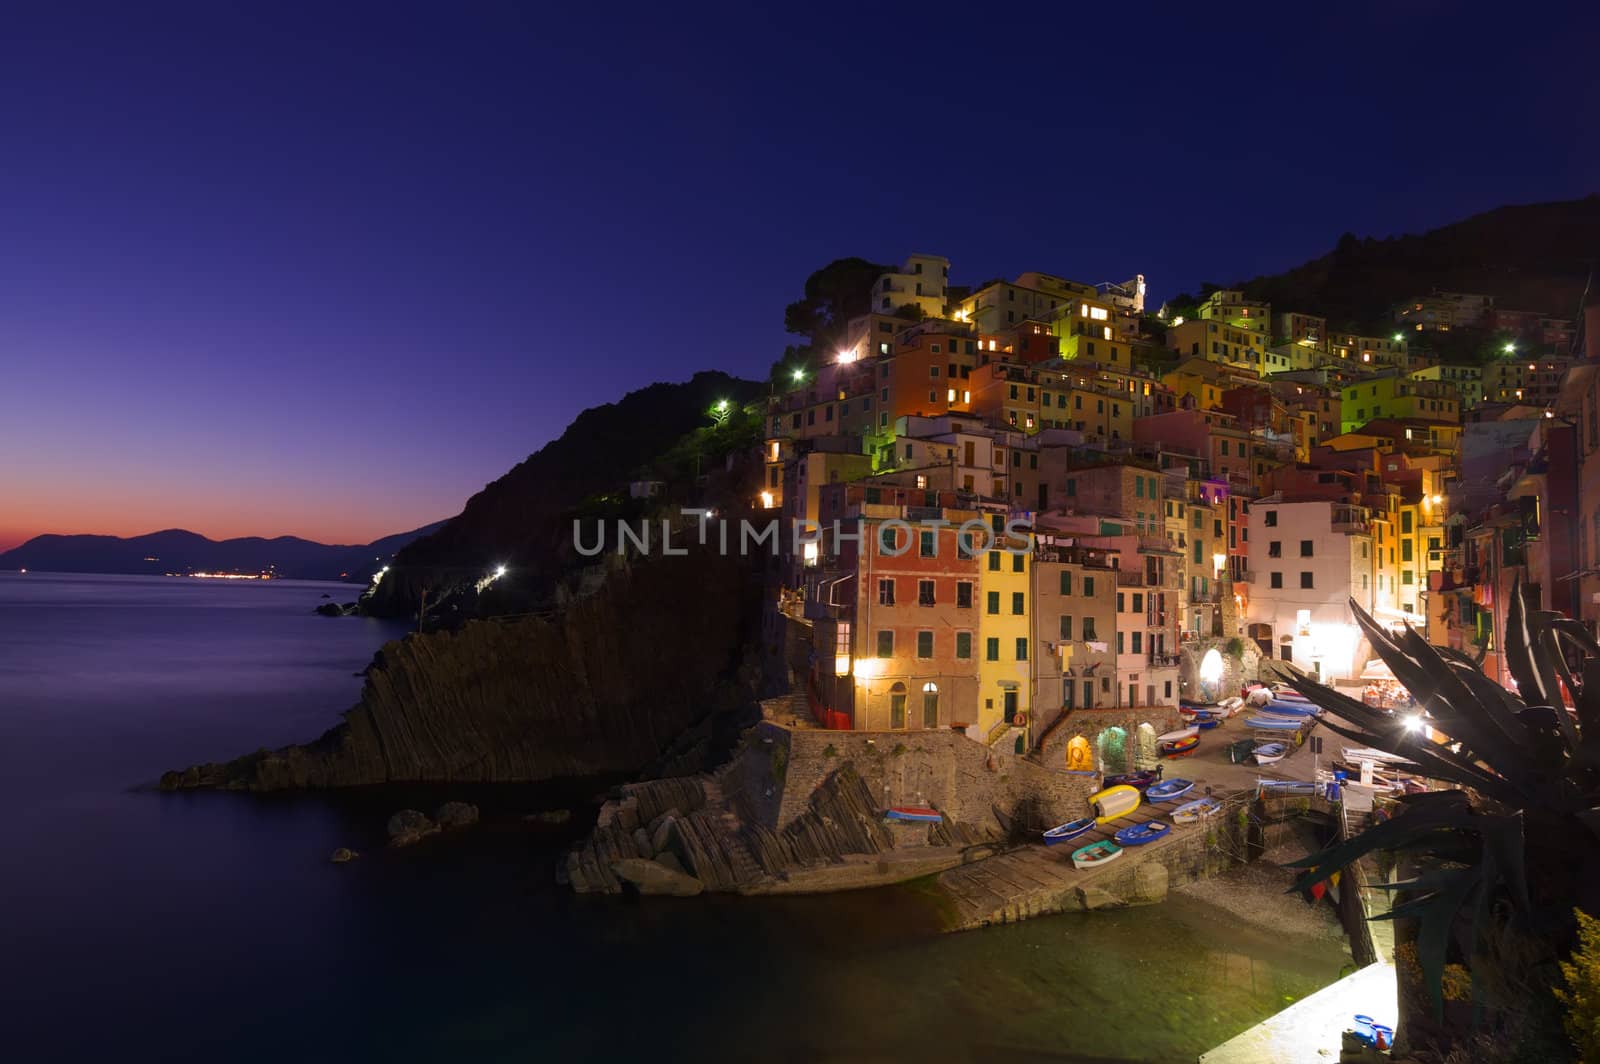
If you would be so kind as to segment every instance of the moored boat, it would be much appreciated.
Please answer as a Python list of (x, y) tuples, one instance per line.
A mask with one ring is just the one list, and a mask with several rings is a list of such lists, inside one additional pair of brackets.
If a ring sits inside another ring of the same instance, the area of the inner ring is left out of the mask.
[(1089, 801), (1096, 814), (1096, 823), (1105, 823), (1120, 817), (1137, 808), (1142, 800), (1142, 794), (1137, 788), (1127, 785), (1115, 785), (1101, 791), (1090, 797)]
[(1254, 745), (1250, 751), (1251, 758), (1259, 765), (1272, 764), (1282, 760), (1288, 754), (1288, 747), (1286, 743), (1271, 742)]
[(1197, 726), (1190, 726), (1159, 735), (1155, 738), (1158, 744), (1172, 742), (1191, 737), (1196, 735), (1198, 730)]
[(1046, 845), (1056, 845), (1079, 837), (1094, 827), (1096, 823), (1095, 818), (1091, 816), (1063, 824), (1045, 831), (1043, 837)]
[(1157, 768), (1122, 774), (1106, 776), (1103, 782), (1107, 788), (1124, 785), (1137, 788), (1141, 792), (1159, 779), (1161, 774), (1161, 768)]
[(1158, 747), (1159, 756), (1168, 758), (1186, 756), (1192, 753), (1199, 744), (1199, 736), (1195, 734), (1178, 740), (1159, 742)]
[(1246, 738), (1231, 743), (1227, 748), (1229, 761), (1233, 763), (1241, 763), (1249, 759), (1257, 744), (1257, 740)]
[(1111, 840), (1101, 840), (1074, 851), (1071, 857), (1074, 866), (1080, 869), (1090, 868), (1122, 856), (1122, 849)]
[(1204, 797), (1186, 803), (1175, 808), (1170, 815), (1175, 822), (1181, 824), (1194, 823), (1217, 814), (1222, 809), (1222, 803), (1214, 797)]
[(1144, 845), (1170, 834), (1171, 825), (1161, 821), (1150, 821), (1142, 824), (1135, 825), (1119, 830), (1114, 837), (1115, 841), (1123, 847)]
[(1310, 702), (1296, 702), (1275, 700), (1262, 707), (1262, 712), (1273, 715), (1305, 717), (1314, 716), (1320, 714), (1320, 708)]
[(1197, 714), (1194, 718), (1195, 726), (1201, 730), (1209, 730), (1218, 727), (1221, 723), (1221, 719), (1206, 713), (1204, 714)]
[(1306, 722), (1302, 719), (1295, 718), (1261, 717), (1257, 716), (1246, 719), (1245, 723), (1249, 727), (1257, 729), (1287, 731), (1297, 730)]
[(1192, 790), (1194, 783), (1189, 780), (1177, 778), (1156, 783), (1146, 790), (1146, 800), (1152, 803), (1167, 801), (1180, 797)]
[(938, 811), (929, 807), (902, 806), (889, 808), (884, 815), (886, 819), (917, 822), (940, 822), (944, 818)]

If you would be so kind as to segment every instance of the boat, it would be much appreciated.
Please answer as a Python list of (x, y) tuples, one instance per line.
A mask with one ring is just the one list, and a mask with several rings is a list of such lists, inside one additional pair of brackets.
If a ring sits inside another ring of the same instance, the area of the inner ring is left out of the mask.
[(940, 822), (944, 817), (936, 810), (928, 807), (902, 806), (889, 808), (884, 815), (886, 819), (903, 821), (920, 822)]
[(1142, 824), (1135, 825), (1119, 830), (1114, 837), (1116, 842), (1124, 847), (1143, 845), (1164, 837), (1171, 832), (1171, 825), (1161, 821), (1150, 821)]
[(1236, 764), (1244, 762), (1250, 758), (1257, 744), (1257, 740), (1246, 738), (1231, 743), (1227, 748), (1229, 761)]
[(1204, 713), (1212, 713), (1220, 707), (1214, 703), (1203, 703), (1190, 700), (1179, 700), (1179, 713), (1184, 716), (1189, 717)]
[(1304, 724), (1303, 720), (1295, 718), (1284, 718), (1262, 717), (1250, 717), (1245, 722), (1248, 727), (1264, 730), (1276, 730), (1289, 731), (1296, 730)]
[(1194, 823), (1217, 814), (1222, 809), (1222, 804), (1218, 799), (1211, 797), (1204, 797), (1186, 803), (1175, 808), (1170, 815), (1175, 822), (1181, 824)]
[(1310, 781), (1276, 780), (1258, 780), (1258, 789), (1259, 793), (1270, 793), (1282, 796), (1315, 796), (1317, 792), (1317, 784)]
[(1221, 719), (1207, 714), (1205, 715), (1198, 715), (1194, 718), (1196, 727), (1201, 730), (1209, 730), (1218, 727), (1221, 723)]
[(1239, 697), (1235, 696), (1224, 699), (1216, 705), (1220, 715), (1225, 719), (1236, 712), (1243, 706), (1244, 700)]
[(1046, 845), (1056, 845), (1078, 837), (1095, 827), (1096, 822), (1095, 818), (1091, 816), (1063, 824), (1042, 833)]
[(1175, 778), (1152, 785), (1145, 793), (1146, 800), (1152, 803), (1166, 801), (1180, 797), (1192, 790), (1194, 783), (1190, 780)]
[(1289, 753), (1287, 744), (1276, 742), (1254, 745), (1250, 751), (1250, 755), (1257, 765), (1272, 764), (1282, 760)]
[(1156, 742), (1159, 744), (1172, 742), (1195, 736), (1198, 730), (1197, 726), (1190, 726), (1156, 736)]
[(1274, 700), (1262, 708), (1262, 712), (1274, 715), (1297, 716), (1303, 717), (1314, 716), (1320, 714), (1320, 708), (1310, 702), (1294, 702)]
[(1160, 778), (1161, 768), (1156, 768), (1115, 775), (1106, 776), (1103, 781), (1107, 788), (1123, 785), (1134, 787), (1141, 792)]
[(1162, 757), (1170, 758), (1191, 755), (1200, 742), (1198, 735), (1192, 735), (1183, 739), (1167, 742), (1163, 742), (1158, 745), (1158, 754)]
[(1074, 851), (1071, 856), (1074, 866), (1080, 869), (1090, 868), (1120, 857), (1123, 851), (1119, 846), (1109, 840), (1101, 840)]
[(1137, 788), (1127, 785), (1115, 785), (1099, 792), (1090, 797), (1089, 801), (1096, 814), (1096, 823), (1105, 823), (1122, 816), (1138, 807), (1142, 799), (1142, 794)]

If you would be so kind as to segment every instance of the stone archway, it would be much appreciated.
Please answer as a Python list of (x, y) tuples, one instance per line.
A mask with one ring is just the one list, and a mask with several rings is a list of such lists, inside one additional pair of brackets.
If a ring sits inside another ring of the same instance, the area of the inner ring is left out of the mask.
[(1097, 756), (1101, 771), (1106, 774), (1119, 774), (1128, 771), (1129, 757), (1127, 732), (1119, 726), (1112, 726), (1102, 730), (1096, 740)]
[(1141, 721), (1136, 730), (1134, 765), (1135, 770), (1143, 770), (1155, 767), (1158, 762), (1156, 734), (1153, 724)]

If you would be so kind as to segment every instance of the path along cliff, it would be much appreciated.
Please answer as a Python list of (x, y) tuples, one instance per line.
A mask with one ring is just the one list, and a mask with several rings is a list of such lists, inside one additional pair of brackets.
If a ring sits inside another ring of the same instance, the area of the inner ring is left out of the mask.
[(714, 715), (752, 706), (759, 671), (753, 633), (760, 633), (760, 586), (743, 559), (696, 550), (685, 556), (628, 561), (612, 559), (613, 571), (595, 590), (552, 618), (525, 616), (472, 621), (456, 630), (411, 635), (383, 647), (368, 672), (360, 701), (340, 723), (315, 741), (165, 773), (160, 782), (164, 790), (211, 788), (260, 791), (413, 782), (524, 782), (640, 771), (668, 752), (677, 738)]

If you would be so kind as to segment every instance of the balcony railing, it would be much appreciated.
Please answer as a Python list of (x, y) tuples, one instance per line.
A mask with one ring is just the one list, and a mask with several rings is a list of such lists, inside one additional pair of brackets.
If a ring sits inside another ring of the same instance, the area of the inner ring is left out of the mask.
[(1150, 653), (1147, 658), (1148, 664), (1153, 667), (1177, 667), (1181, 661), (1181, 655), (1174, 653)]

